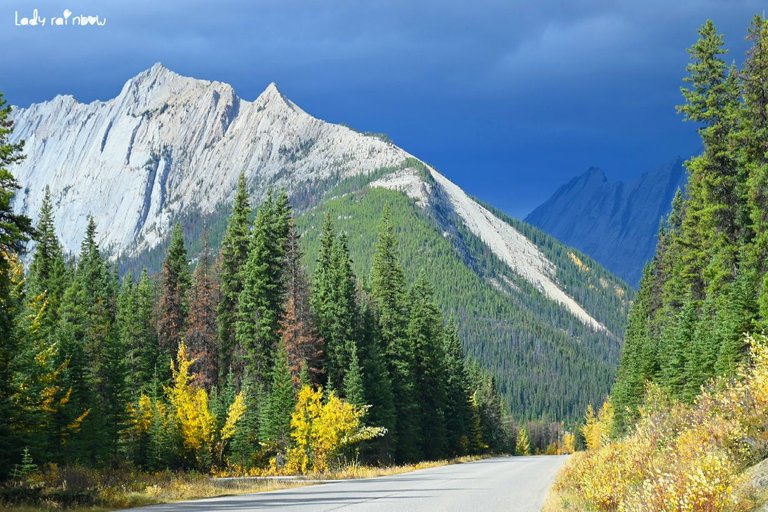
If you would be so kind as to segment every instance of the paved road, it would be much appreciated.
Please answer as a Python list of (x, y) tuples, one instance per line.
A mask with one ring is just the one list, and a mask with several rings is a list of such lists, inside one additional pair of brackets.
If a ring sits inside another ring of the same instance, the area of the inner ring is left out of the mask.
[(403, 474), (369, 479), (338, 481), (316, 485), (271, 492), (238, 496), (231, 496), (133, 509), (144, 512), (202, 512), (212, 511), (241, 512), (270, 509), (281, 512), (318, 512), (331, 511), (354, 512), (466, 512), (539, 512), (554, 476), (565, 460), (565, 456), (542, 456), (538, 457), (507, 457), (421, 470)]

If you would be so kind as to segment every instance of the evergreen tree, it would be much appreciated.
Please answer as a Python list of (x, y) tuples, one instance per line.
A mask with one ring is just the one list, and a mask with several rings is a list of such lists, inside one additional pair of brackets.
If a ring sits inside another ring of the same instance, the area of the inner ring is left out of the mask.
[(8, 470), (17, 459), (20, 450), (14, 441), (11, 426), (12, 419), (17, 413), (11, 397), (13, 391), (11, 367), (11, 362), (19, 344), (18, 335), (15, 328), (15, 319), (17, 307), (12, 289), (14, 285), (12, 276), (15, 256), (24, 252), (26, 242), (30, 239), (33, 233), (30, 219), (23, 215), (14, 213), (12, 203), (19, 185), (8, 169), (13, 165), (22, 161), (23, 142), (12, 143), (9, 141), (13, 128), (13, 122), (10, 117), (11, 109), (0, 93), (0, 334), (0, 402), (0, 481), (8, 476)]
[(480, 451), (502, 452), (509, 448), (506, 443), (507, 437), (503, 423), (503, 410), (500, 397), (493, 377), (482, 370), (476, 363), (472, 362), (468, 366), (470, 385), (473, 390), (473, 395), (472, 399), (477, 411), (479, 427)]
[(251, 238), (249, 257), (244, 270), (244, 281), (238, 304), (238, 315), (236, 325), (236, 341), (243, 349), (246, 365), (250, 370), (252, 377), (263, 385), (268, 384), (274, 350), (280, 338), (280, 322), (282, 318), (285, 295), (285, 283), (283, 271), (290, 216), (290, 207), (284, 192), (275, 200), (271, 191), (257, 214)]
[(219, 344), (219, 357), (218, 368), (223, 374), (227, 374), (232, 365), (233, 352), (235, 348), (235, 325), (237, 317), (239, 296), (242, 290), (244, 279), (243, 269), (248, 258), (250, 243), (250, 220), (251, 212), (245, 175), (241, 174), (239, 179), (233, 207), (221, 245), (219, 263), (220, 299), (217, 308), (217, 321)]
[(298, 390), (301, 372), (306, 370), (309, 381), (316, 386), (322, 384), (323, 364), (323, 341), (319, 336), (315, 327), (308, 294), (307, 280), (301, 265), (302, 254), (299, 245), (299, 238), (292, 218), (286, 248), (285, 274), (286, 288), (286, 299), (283, 317), (281, 321), (281, 333), (288, 357), (289, 367), (296, 390)]
[(639, 290), (629, 317), (624, 346), (615, 384), (612, 394), (616, 412), (615, 417), (615, 430), (620, 433), (637, 418), (639, 404), (643, 400), (646, 379), (650, 378), (655, 370), (657, 364), (655, 346), (649, 331), (651, 300), (651, 290), (653, 285), (655, 260), (646, 266)]
[(263, 399), (263, 388), (251, 377), (249, 368), (246, 366), (242, 381), (241, 390), (244, 396), (245, 406), (245, 413), (238, 423), (238, 427), (230, 444), (230, 463), (249, 468), (255, 464), (257, 454), (259, 450), (259, 433), (260, 411)]
[(326, 361), (327, 387), (331, 389), (342, 390), (346, 371), (350, 366), (351, 354), (355, 343), (354, 339), (357, 316), (355, 281), (346, 238), (343, 234), (337, 239), (330, 216), (326, 214), (320, 241), (312, 298), (312, 305), (317, 321), (318, 329), (326, 344)]
[(464, 454), (469, 452), (470, 448), (472, 414), (471, 399), (468, 388), (468, 377), (466, 371), (464, 355), (456, 321), (452, 320), (444, 332), (444, 365), (446, 376), (445, 382), (446, 398), (446, 407), (445, 412), (448, 448), (450, 455), (455, 456)]
[(280, 455), (284, 456), (290, 442), (290, 423), (295, 404), (294, 384), (288, 364), (288, 359), (284, 344), (280, 343), (275, 354), (275, 360), (272, 366), (272, 374), (270, 390), (265, 399), (264, 406), (261, 411), (259, 432), (261, 441), (269, 446), (274, 447)]
[(134, 297), (133, 304), (135, 308), (133, 319), (135, 323), (132, 331), (131, 342), (125, 345), (127, 350), (134, 364), (127, 366), (130, 368), (128, 384), (128, 389), (139, 390), (146, 389), (148, 383), (158, 376), (158, 371), (165, 371), (164, 367), (160, 369), (158, 360), (160, 351), (159, 343), (155, 327), (155, 315), (156, 289), (145, 267), (142, 272), (138, 282), (134, 288)]
[(193, 277), (193, 284), (189, 292), (188, 301), (188, 315), (186, 321), (185, 341), (195, 362), (198, 384), (209, 389), (218, 382), (220, 371), (218, 367), (221, 358), (218, 352), (217, 333), (217, 307), (219, 300), (218, 284), (212, 272), (210, 253), (206, 235), (203, 250), (198, 260)]
[(366, 405), (362, 371), (355, 346), (353, 344), (349, 367), (345, 373), (343, 385), (343, 390), (346, 401), (354, 405), (362, 407)]
[(71, 423), (82, 423), (81, 428), (75, 433), (68, 447), (71, 459), (102, 463), (117, 455), (118, 433), (125, 415), (125, 397), (123, 357), (115, 322), (113, 278), (98, 247), (95, 221), (90, 217), (73, 280), (65, 292), (62, 303), (59, 329), (62, 345), (62, 356), (69, 362), (66, 379), (73, 390), (73, 399), (67, 420)]
[(613, 396), (617, 408), (614, 423), (619, 433), (631, 424), (648, 380), (658, 382), (674, 396), (692, 400), (698, 395), (703, 384), (717, 375), (734, 376), (745, 355), (744, 333), (760, 326), (766, 315), (761, 311), (759, 295), (766, 272), (765, 258), (767, 254), (764, 190), (765, 176), (768, 90), (765, 84), (768, 77), (768, 27), (762, 18), (756, 17), (748, 34), (753, 44), (741, 73), (724, 61), (723, 39), (709, 20), (700, 30), (699, 39), (690, 50), (692, 58), (683, 92), (686, 103), (679, 108), (687, 120), (698, 123), (704, 151), (686, 164), (690, 173), (686, 198), (677, 195), (665, 230), (661, 231), (651, 274), (644, 281), (631, 313)]
[(434, 302), (433, 292), (426, 279), (426, 275), (422, 272), (411, 291), (410, 306), (410, 320), (408, 328), (408, 335), (413, 351), (413, 376), (419, 409), (418, 414), (420, 420), (421, 444), (421, 451), (427, 459), (435, 460), (445, 456), (447, 449), (447, 435), (445, 421), (446, 395), (445, 390), (446, 374), (444, 364), (442, 316)]
[(46, 186), (45, 193), (36, 228), (37, 232), (37, 242), (26, 281), (26, 294), (30, 301), (42, 296), (46, 302), (46, 313), (41, 325), (43, 336), (49, 337), (54, 333), (56, 324), (58, 320), (58, 310), (67, 280), (66, 267), (61, 245), (55, 233), (53, 210), (51, 200), (50, 189)]
[(421, 456), (421, 440), (419, 431), (418, 408), (414, 386), (413, 359), (413, 347), (407, 334), (408, 324), (406, 286), (404, 274), (397, 257), (397, 243), (388, 210), (385, 210), (374, 254), (371, 275), (371, 297), (376, 309), (378, 328), (381, 337), (385, 359), (391, 379), (392, 391), (395, 398), (396, 414), (394, 436), (397, 444), (395, 454), (398, 461), (420, 460)]
[(183, 335), (188, 309), (187, 295), (190, 285), (190, 275), (188, 263), (188, 258), (181, 225), (175, 224), (170, 243), (162, 270), (160, 294), (158, 303), (157, 326), (158, 337), (163, 361), (168, 363), (161, 366), (169, 367), (170, 361), (174, 358)]
[(768, 327), (768, 270), (768, 142), (768, 69), (768, 20), (762, 16), (755, 16), (748, 34), (748, 40), (753, 44), (748, 52), (741, 76), (744, 103), (741, 119), (741, 128), (737, 141), (749, 176), (747, 180), (748, 197), (746, 204), (755, 238), (748, 249), (749, 259), (749, 266), (754, 273), (755, 285), (757, 290), (759, 313), (758, 327), (764, 330)]
[[(359, 356), (363, 383), (363, 394), (365, 403), (370, 406), (366, 418), (368, 424), (382, 427), (387, 429), (386, 435), (368, 442), (363, 452), (373, 461), (389, 462), (392, 456), (397, 442), (395, 398), (392, 389), (392, 384), (379, 333), (375, 314), (370, 299), (364, 292), (360, 291), (361, 312), (357, 336), (360, 341), (359, 350), (355, 350), (353, 356)], [(355, 399), (356, 391), (354, 390), (355, 370), (351, 366), (346, 375), (348, 384), (344, 390), (349, 399)]]
[(22, 153), (24, 142), (13, 143), (9, 140), (13, 130), (13, 121), (10, 117), (11, 109), (0, 92), (0, 254), (6, 259), (13, 254), (24, 254), (26, 242), (30, 240), (34, 233), (30, 220), (26, 215), (13, 213), (12, 203), (19, 186), (9, 169), (13, 165), (21, 162), (25, 158)]
[(683, 241), (689, 249), (682, 254), (684, 261), (684, 275), (691, 286), (694, 299), (703, 298), (705, 287), (716, 287), (732, 278), (735, 254), (731, 249), (740, 236), (744, 227), (739, 224), (739, 209), (732, 206), (741, 202), (740, 173), (730, 146), (735, 127), (739, 93), (735, 74), (721, 57), (726, 53), (722, 37), (710, 20), (699, 30), (700, 38), (689, 51), (693, 61), (687, 67), (689, 74), (684, 80), (690, 85), (681, 89), (686, 103), (678, 108), (686, 119), (700, 124), (699, 133), (704, 144), (704, 153), (685, 163), (691, 173), (688, 185), (689, 201), (683, 227)]

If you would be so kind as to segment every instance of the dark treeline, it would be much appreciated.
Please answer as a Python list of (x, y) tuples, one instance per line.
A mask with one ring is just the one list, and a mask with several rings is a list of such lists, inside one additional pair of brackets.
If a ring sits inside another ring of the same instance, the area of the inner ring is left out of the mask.
[(613, 394), (616, 411), (616, 429), (620, 433), (634, 422), (648, 382), (657, 383), (673, 397), (690, 401), (700, 392), (702, 385), (715, 376), (734, 376), (747, 354), (745, 333), (765, 331), (768, 321), (768, 20), (757, 15), (749, 29), (748, 40), (752, 43), (741, 70), (727, 61), (723, 38), (710, 21), (699, 30), (700, 38), (690, 49), (691, 61), (683, 90), (685, 102), (679, 109), (687, 120), (698, 124), (704, 152), (687, 162), (689, 177), (686, 194), (678, 193), (674, 200), (672, 212), (661, 227), (656, 255), (646, 268), (635, 304), (630, 314), (624, 350)]
[[(144, 469), (235, 466), (244, 469), (282, 463), (291, 444), (292, 417), (301, 387), (312, 386), (365, 409), (364, 424), (385, 429), (385, 433), (358, 446), (357, 458), (374, 463), (415, 461), (509, 449), (511, 436), (504, 424), (501, 403), (493, 378), (465, 359), (456, 322), (444, 319), (423, 274), (408, 287), (389, 214), (384, 212), (369, 276), (362, 281), (354, 274), (345, 234), (336, 232), (330, 216), (326, 216), (313, 276), (306, 275), (291, 206), (285, 193), (270, 194), (253, 215), (244, 178), (240, 182), (218, 256), (214, 256), (205, 244), (192, 269), (180, 227), (175, 227), (160, 274), (127, 275), (122, 280), (99, 248), (96, 223), (91, 218), (78, 257), (67, 259), (55, 234), (50, 194), (46, 193), (36, 230), (26, 218), (12, 215), (11, 202), (17, 185), (6, 168), (21, 156), (21, 147), (6, 143), (12, 126), (5, 108), (0, 123), (0, 237), (0, 387), (0, 474), (5, 477), (27, 447), (33, 461), (106, 466), (124, 461)], [(26, 274), (18, 258), (31, 235), (37, 240)]]

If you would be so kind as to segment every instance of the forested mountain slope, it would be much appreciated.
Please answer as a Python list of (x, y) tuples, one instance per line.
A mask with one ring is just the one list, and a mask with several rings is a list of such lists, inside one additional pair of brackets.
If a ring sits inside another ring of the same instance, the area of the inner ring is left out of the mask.
[(404, 251), (406, 274), (412, 277), (425, 270), (439, 297), (441, 308), (459, 319), (464, 347), (495, 375), (513, 414), (520, 417), (572, 418), (587, 403), (605, 396), (613, 375), (631, 292), (625, 285), (592, 260), (522, 222), (514, 221), (473, 199), (445, 177), (388, 141), (313, 118), (284, 97), (272, 83), (253, 103), (239, 99), (228, 85), (182, 77), (158, 65), (128, 81), (117, 99), (84, 105), (67, 96), (15, 112), (16, 138), (25, 138), (28, 158), (14, 169), (23, 188), (17, 198), (17, 207), (35, 217), (45, 186), (50, 188), (56, 227), (66, 251), (74, 251), (82, 237), (89, 213), (96, 218), (100, 243), (125, 270), (138, 273), (144, 265), (159, 270), (173, 223), (180, 223), (194, 257), (200, 250), (203, 231), (214, 250), (220, 243), (240, 173), (256, 205), (270, 189), (284, 189), (298, 214), (305, 254), (311, 254), (321, 212), (332, 211), (342, 230), (349, 230), (351, 253), (361, 279), (366, 281), (371, 249), (383, 205), (390, 204)]

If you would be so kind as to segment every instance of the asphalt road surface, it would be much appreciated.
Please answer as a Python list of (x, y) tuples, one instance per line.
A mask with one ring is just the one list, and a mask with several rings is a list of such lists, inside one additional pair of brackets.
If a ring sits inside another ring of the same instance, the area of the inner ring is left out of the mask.
[(405, 512), (539, 512), (551, 484), (558, 470), (566, 460), (565, 456), (534, 456), (528, 457), (504, 457), (422, 470), (391, 476), (367, 479), (339, 481), (264, 493), (223, 497), (147, 507), (132, 510), (147, 512), (202, 512), (213, 511), (240, 512), (264, 510), (273, 510), (281, 512), (318, 512), (331, 511), (354, 512), (382, 512), (386, 511)]

